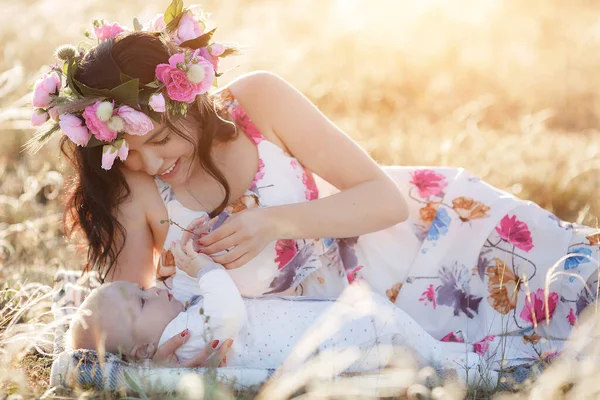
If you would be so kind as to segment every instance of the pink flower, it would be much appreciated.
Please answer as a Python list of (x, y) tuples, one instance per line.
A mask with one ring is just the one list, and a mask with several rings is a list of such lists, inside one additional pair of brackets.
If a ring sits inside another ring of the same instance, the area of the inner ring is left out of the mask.
[(429, 197), (430, 195), (439, 196), (447, 185), (446, 179), (443, 175), (439, 174), (432, 170), (426, 169), (424, 170), (418, 170), (412, 173), (411, 172), (412, 180), (409, 182), (417, 187), (420, 197), (425, 198)]
[(109, 39), (114, 37), (120, 33), (125, 31), (125, 28), (120, 25), (116, 22), (110, 24), (104, 21), (96, 21), (94, 24), (94, 31), (95, 35), (99, 41), (106, 39)]
[(436, 309), (437, 305), (435, 295), (435, 290), (433, 284), (430, 284), (428, 288), (423, 292), (421, 297), (418, 300), (424, 302), (425, 307), (426, 306), (430, 303), (432, 303), (433, 309)]
[(123, 105), (118, 108), (117, 113), (125, 122), (125, 131), (129, 134), (137, 136), (141, 136), (146, 134), (154, 129), (154, 125), (151, 119), (147, 115), (140, 111), (138, 111), (129, 106)]
[(31, 118), (31, 122), (32, 126), (39, 126), (45, 123), (49, 118), (49, 114), (45, 111), (42, 109), (35, 109), (33, 113)]
[[(536, 324), (546, 320), (546, 303), (543, 289), (539, 288), (535, 293), (531, 293), (530, 296), (526, 297), (526, 302), (524, 307), (520, 314), (520, 318), (535, 325)], [(550, 320), (552, 318), (556, 308), (558, 300), (558, 294), (554, 292), (548, 296), (548, 315)]]
[[(193, 103), (197, 95), (205, 93), (211, 88), (215, 78), (215, 72), (210, 62), (199, 56), (199, 51), (197, 50), (189, 56), (189, 63), (184, 62), (186, 57), (184, 53), (179, 53), (175, 54), (169, 58), (169, 64), (158, 64), (156, 68), (156, 75), (158, 80), (165, 84), (167, 91), (167, 95), (173, 100), (189, 103)], [(185, 71), (179, 68), (178, 65), (183, 66), (200, 65), (204, 71), (204, 76), (202, 81), (198, 83), (194, 83), (190, 82)]]
[(45, 108), (49, 106), (52, 100), (51, 95), (57, 95), (61, 85), (61, 81), (59, 75), (55, 72), (51, 72), (38, 79), (34, 84), (32, 103), (34, 107)]
[(61, 129), (68, 138), (73, 142), (79, 146), (86, 146), (88, 142), (91, 137), (91, 134), (86, 126), (84, 125), (82, 120), (76, 116), (71, 114), (61, 114), (59, 117), (59, 125)]
[(177, 30), (176, 35), (173, 39), (178, 45), (188, 40), (195, 39), (203, 34), (203, 28), (200, 23), (197, 17), (190, 11), (187, 11), (181, 18)]
[(164, 96), (161, 93), (151, 94), (149, 101), (149, 105), (151, 109), (157, 112), (165, 112), (166, 109)]
[(211, 56), (218, 57), (221, 55), (225, 52), (225, 46), (219, 43), (213, 43), (213, 44), (209, 46)]
[(49, 115), (53, 120), (58, 122), (58, 120), (59, 116), (58, 111), (55, 107), (52, 107), (47, 110)]
[(474, 352), (480, 355), (484, 355), (487, 351), (489, 347), (489, 343), (494, 341), (495, 337), (494, 335), (490, 335), (485, 337), (481, 340), (473, 345), (473, 348)]
[(101, 102), (99, 101), (94, 104), (86, 107), (82, 115), (86, 122), (87, 126), (94, 136), (99, 140), (109, 142), (113, 141), (117, 136), (118, 132), (111, 130), (106, 123), (102, 121), (98, 118), (97, 111), (98, 107)]
[(239, 125), (242, 131), (252, 140), (255, 145), (257, 145), (262, 142), (264, 138), (254, 123), (250, 119), (244, 111), (241, 106), (237, 105), (230, 110), (230, 114), (233, 118), (235, 122)]
[(104, 145), (102, 151), (102, 165), (101, 167), (106, 170), (110, 170), (113, 165), (114, 162), (118, 155), (119, 151), (116, 146), (110, 145)]
[(164, 17), (163, 14), (157, 14), (153, 19), (149, 21), (147, 25), (143, 29), (147, 31), (158, 32), (163, 31), (166, 29), (166, 25), (164, 21)]
[(128, 143), (126, 139), (121, 139), (116, 141), (115, 142), (115, 146), (118, 150), (117, 156), (121, 161), (125, 161), (128, 155), (129, 150)]
[(207, 48), (200, 48), (199, 51), (199, 55), (211, 63), (215, 71), (218, 71), (219, 61), (219, 59), (215, 56), (213, 56)]
[(347, 279), (349, 284), (351, 284), (355, 282), (357, 278), (357, 275), (360, 270), (364, 268), (363, 266), (356, 266), (358, 267), (354, 268), (351, 272), (347, 273)]
[(295, 256), (298, 252), (296, 241), (292, 239), (283, 239), (277, 241), (275, 247), (276, 253), (277, 255), (274, 261), (278, 264), (278, 269), (280, 270), (288, 264)]
[(450, 332), (441, 339), (442, 342), (451, 342), (464, 343), (464, 339), (458, 334), (454, 332)]
[(531, 234), (526, 223), (523, 222), (516, 219), (516, 215), (509, 218), (506, 214), (496, 228), (496, 232), (500, 235), (501, 239), (512, 244), (516, 247), (527, 252), (533, 248)]
[(574, 326), (577, 320), (577, 318), (575, 314), (573, 309), (571, 308), (569, 313), (566, 318), (571, 326)]
[(305, 187), (305, 196), (306, 200), (314, 200), (318, 199), (319, 192), (315, 182), (313, 174), (305, 168), (302, 177), (302, 181)]

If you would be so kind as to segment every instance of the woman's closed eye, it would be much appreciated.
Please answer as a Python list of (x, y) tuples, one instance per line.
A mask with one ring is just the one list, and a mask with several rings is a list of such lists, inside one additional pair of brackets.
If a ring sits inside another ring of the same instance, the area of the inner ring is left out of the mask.
[(158, 145), (158, 146), (166, 144), (170, 139), (170, 135), (168, 133), (164, 138), (158, 141), (153, 142), (152, 144), (154, 145)]

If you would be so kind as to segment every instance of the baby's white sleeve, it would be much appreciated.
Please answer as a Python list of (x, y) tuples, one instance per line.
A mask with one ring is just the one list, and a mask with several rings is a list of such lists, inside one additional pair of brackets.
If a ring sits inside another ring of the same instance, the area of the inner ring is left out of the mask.
[(214, 264), (204, 268), (198, 273), (198, 283), (203, 300), (201, 308), (203, 309), (204, 316), (209, 317), (207, 325), (210, 327), (214, 339), (222, 340), (235, 337), (246, 323), (247, 319), (247, 313), (245, 304), (240, 293), (225, 268), (218, 264)]
[[(181, 347), (177, 350), (176, 354), (181, 361), (187, 360), (198, 354), (198, 352), (214, 340), (224, 341), (229, 338), (235, 338), (247, 321), (247, 314), (244, 302), (237, 288), (225, 268), (217, 264), (213, 264), (202, 269), (195, 280), (190, 277), (173, 282), (174, 294), (176, 298), (184, 293), (203, 296), (197, 305), (191, 306), (177, 317), (167, 326), (160, 339), (159, 346), (171, 337), (178, 334), (186, 328), (190, 330), (190, 339)], [(190, 281), (195, 281), (194, 287), (189, 285)], [(178, 287), (178, 283), (186, 284)]]

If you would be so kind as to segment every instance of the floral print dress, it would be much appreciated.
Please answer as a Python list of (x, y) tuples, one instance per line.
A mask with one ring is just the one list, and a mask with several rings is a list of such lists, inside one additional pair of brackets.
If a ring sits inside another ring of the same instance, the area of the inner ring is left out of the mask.
[[(441, 341), (465, 343), (466, 348), (481, 355), (496, 369), (550, 359), (557, 355), (584, 308), (595, 300), (598, 281), (598, 246), (600, 234), (597, 230), (561, 221), (552, 214), (533, 203), (518, 199), (483, 182), (460, 169), (438, 168), (393, 167), (387, 170), (405, 194), (410, 207), (410, 217), (402, 237), (396, 237), (397, 241), (410, 240), (409, 228), (419, 243), (408, 253), (411, 263), (366, 264), (356, 278), (366, 280), (378, 291), (386, 293), (389, 299), (408, 313), (430, 334)], [(397, 281), (390, 283), (385, 276), (398, 267), (402, 269)], [(368, 254), (373, 250), (361, 245), (362, 236), (354, 250)]]
[[(278, 240), (269, 244), (259, 255), (245, 265), (229, 272), (241, 293), (247, 296), (253, 296), (273, 294), (284, 295), (307, 295), (325, 297), (336, 297), (348, 284), (345, 271), (340, 257), (338, 240), (327, 238), (300, 240)], [(259, 156), (258, 167), (252, 183), (246, 192), (223, 211), (213, 229), (216, 229), (232, 215), (250, 208), (267, 207), (313, 200), (320, 195), (312, 173), (301, 165), (297, 160), (280, 147), (265, 139), (241, 107), (228, 90), (223, 90), (216, 98), (216, 104), (226, 110), (239, 129), (247, 135), (257, 147)], [(157, 269), (157, 279), (169, 287), (175, 270), (175, 260), (168, 247), (172, 241), (179, 240), (182, 234), (182, 227), (187, 227), (193, 220), (207, 214), (203, 211), (191, 210), (183, 206), (177, 199), (171, 187), (165, 182), (156, 177), (156, 182), (167, 209), (169, 219), (175, 223), (170, 225)]]
[[(595, 300), (598, 281), (598, 248), (600, 233), (587, 227), (566, 223), (533, 203), (520, 200), (481, 181), (459, 168), (384, 167), (385, 171), (396, 183), (407, 199), (409, 210), (409, 220), (380, 231), (358, 237), (338, 239), (326, 238), (274, 241), (244, 267), (229, 271), (241, 294), (251, 296), (268, 294), (334, 297), (355, 280), (362, 280), (406, 312), (431, 335), (440, 341), (464, 343), (465, 351), (474, 351), (486, 358), (496, 368), (551, 358), (556, 355), (584, 308)], [(223, 90), (216, 101), (227, 110), (235, 123), (258, 146), (259, 166), (252, 185), (243, 196), (224, 210), (214, 230), (231, 215), (248, 208), (273, 206), (313, 200), (333, 192), (331, 187), (317, 179), (292, 156), (264, 138), (229, 91)], [(187, 209), (180, 204), (167, 184), (157, 178), (157, 183), (171, 219), (183, 227), (205, 213)], [(158, 278), (168, 284), (175, 265), (172, 256), (166, 248), (161, 255), (157, 271)], [(181, 237), (181, 228), (171, 225), (165, 245)]]

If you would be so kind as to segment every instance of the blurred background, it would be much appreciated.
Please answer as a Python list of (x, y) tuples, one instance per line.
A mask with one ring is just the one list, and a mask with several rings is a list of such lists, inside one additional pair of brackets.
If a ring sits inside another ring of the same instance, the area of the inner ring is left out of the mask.
[[(600, 2), (588, 0), (374, 0), (206, 0), (202, 4), (218, 27), (216, 41), (234, 41), (246, 46), (243, 54), (224, 61), (222, 69), (233, 68), (221, 80), (222, 84), (250, 70), (265, 69), (281, 75), (314, 101), (323, 112), (363, 146), (381, 164), (418, 165), (443, 165), (463, 167), (494, 185), (548, 209), (564, 219), (597, 226), (600, 155), (598, 124), (600, 117)], [(0, 267), (0, 282), (37, 281), (49, 283), (57, 267), (81, 268), (85, 253), (66, 243), (61, 227), (61, 193), (70, 172), (55, 143), (34, 157), (21, 152), (21, 145), (32, 135), (28, 89), (46, 65), (54, 62), (52, 54), (57, 45), (79, 42), (95, 17), (131, 27), (134, 16), (144, 22), (166, 9), (168, 1), (60, 0), (3, 1), (0, 23)]]

